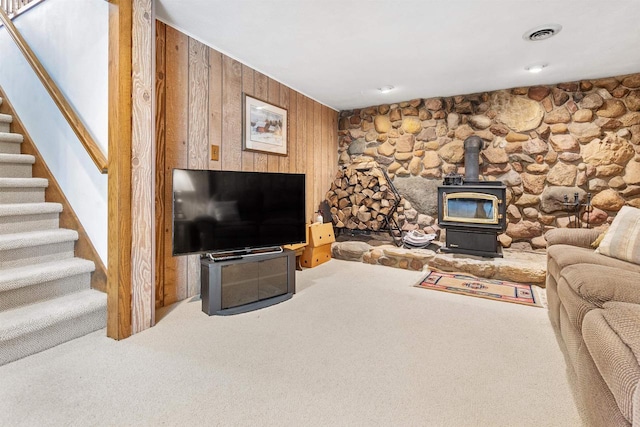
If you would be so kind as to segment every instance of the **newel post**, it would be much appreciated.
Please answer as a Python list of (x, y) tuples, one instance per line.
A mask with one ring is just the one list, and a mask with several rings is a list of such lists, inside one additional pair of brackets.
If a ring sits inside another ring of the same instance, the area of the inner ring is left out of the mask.
[(108, 144), (109, 156), (108, 193), (108, 266), (107, 293), (107, 336), (116, 339), (122, 339), (131, 335), (131, 179), (131, 84), (132, 4), (130, 0), (114, 0), (109, 2), (109, 131)]

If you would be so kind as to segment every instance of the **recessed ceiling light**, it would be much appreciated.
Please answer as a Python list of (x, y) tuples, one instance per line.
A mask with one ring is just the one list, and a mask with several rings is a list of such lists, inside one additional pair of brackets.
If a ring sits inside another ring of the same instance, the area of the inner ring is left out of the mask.
[(391, 92), (394, 88), (394, 86), (390, 85), (386, 85), (388, 86), (385, 86), (378, 88), (379, 91), (384, 94)]
[(548, 66), (548, 64), (536, 64), (524, 68), (531, 73), (537, 73), (541, 72), (544, 68)]
[(524, 40), (531, 41), (540, 41), (545, 40), (558, 34), (561, 30), (562, 26), (558, 24), (547, 24), (545, 25), (539, 26), (531, 29), (525, 32), (522, 37)]

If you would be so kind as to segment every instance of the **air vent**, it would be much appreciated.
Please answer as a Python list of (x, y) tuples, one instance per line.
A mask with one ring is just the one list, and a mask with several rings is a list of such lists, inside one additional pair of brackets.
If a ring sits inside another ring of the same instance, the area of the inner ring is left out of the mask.
[(556, 24), (548, 24), (546, 25), (540, 26), (529, 30), (523, 34), (523, 39), (530, 41), (540, 41), (545, 40), (559, 33), (563, 26)]

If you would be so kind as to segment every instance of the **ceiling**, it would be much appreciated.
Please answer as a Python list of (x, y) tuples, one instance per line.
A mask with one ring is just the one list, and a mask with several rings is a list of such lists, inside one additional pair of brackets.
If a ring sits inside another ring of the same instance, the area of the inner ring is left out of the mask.
[[(157, 18), (231, 57), (336, 110), (344, 110), (420, 98), (459, 95), (514, 87), (556, 83), (640, 72), (640, 0), (199, 0), (156, 0)], [(521, 37), (528, 30), (545, 24), (560, 24), (563, 28), (555, 37), (541, 41), (526, 41)], [(539, 74), (528, 73), (525, 67), (540, 63), (549, 64)], [(384, 95), (377, 88), (389, 85), (396, 87)]]

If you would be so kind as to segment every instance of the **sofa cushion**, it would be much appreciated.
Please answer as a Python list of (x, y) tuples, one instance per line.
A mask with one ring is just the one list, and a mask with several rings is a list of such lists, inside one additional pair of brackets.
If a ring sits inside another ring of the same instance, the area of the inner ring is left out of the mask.
[(547, 250), (548, 258), (553, 260), (560, 271), (565, 267), (576, 264), (592, 264), (617, 268), (640, 273), (640, 265), (610, 257), (597, 253), (592, 249), (585, 248), (568, 245), (559, 244), (549, 247)]
[(633, 422), (634, 409), (640, 402), (634, 401), (637, 387), (640, 380), (640, 305), (616, 302), (609, 302), (604, 305), (604, 309), (592, 310), (585, 316), (582, 329), (584, 342), (599, 372), (611, 391), (621, 412), (629, 422)]
[(622, 260), (640, 264), (640, 209), (627, 206), (623, 206), (617, 214), (596, 251), (601, 254)]

